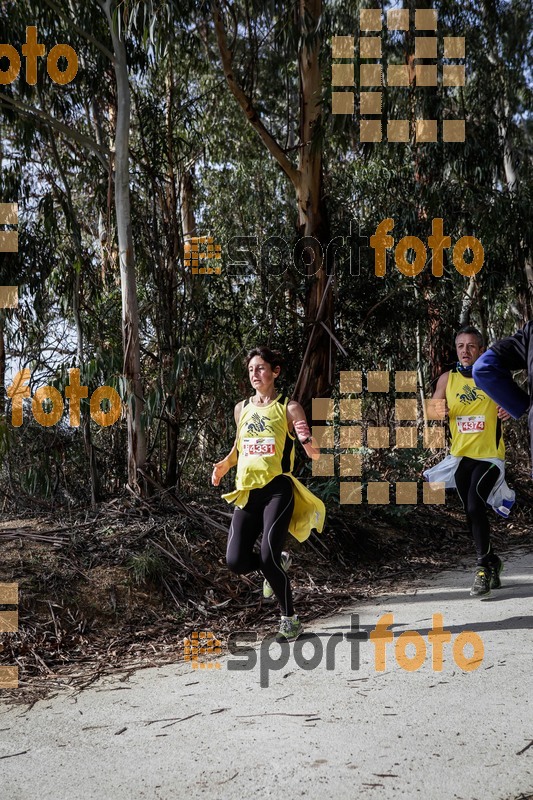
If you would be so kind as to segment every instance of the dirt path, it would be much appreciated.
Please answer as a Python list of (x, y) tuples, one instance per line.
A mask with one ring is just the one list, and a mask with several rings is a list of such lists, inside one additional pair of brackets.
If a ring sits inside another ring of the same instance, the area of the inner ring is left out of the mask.
[[(117, 800), (194, 798), (312, 798), (423, 798), (427, 800), (510, 800), (533, 792), (533, 676), (533, 553), (513, 552), (506, 561), (502, 589), (483, 602), (468, 597), (472, 570), (453, 570), (412, 586), (408, 593), (388, 594), (307, 627), (306, 633), (315, 633), (290, 646), (290, 655), (263, 641), (254, 651), (219, 657), (217, 666), (194, 669), (185, 663), (137, 672), (126, 683), (110, 678), (78, 694), (68, 693), (37, 703), (31, 711), (0, 705), (2, 795), (12, 800), (49, 799)], [(428, 637), (435, 614), (440, 614), (452, 640), (443, 644), (442, 672), (432, 670), (433, 649)], [(415, 646), (404, 648), (398, 638), (406, 630), (418, 631), (417, 654), (426, 659), (417, 671), (406, 671)], [(394, 639), (365, 640), (383, 614), (391, 613)], [(473, 643), (483, 642), (484, 652), (474, 656), (472, 643), (460, 648), (456, 638), (467, 629), (476, 633)], [(352, 614), (359, 614), (359, 638), (347, 640), (344, 635), (358, 628)], [(385, 671), (376, 671), (376, 658), (385, 652)]]

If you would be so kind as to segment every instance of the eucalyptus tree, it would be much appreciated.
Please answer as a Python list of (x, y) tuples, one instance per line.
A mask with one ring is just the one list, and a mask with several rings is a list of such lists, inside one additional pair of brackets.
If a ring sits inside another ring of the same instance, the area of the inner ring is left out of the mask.
[(511, 250), (523, 272), (521, 283), (523, 299), (522, 322), (533, 317), (533, 238), (531, 234), (531, 182), (533, 178), (533, 142), (530, 129), (533, 95), (531, 80), (533, 61), (533, 6), (526, 0), (513, 0), (509, 3), (501, 0), (484, 0), (480, 3), (478, 31), (484, 45), (478, 53), (477, 65), (485, 79), (491, 75), (485, 89), (491, 100), (487, 111), (494, 121), (498, 137), (497, 141), (495, 171), (497, 187), (503, 189), (509, 209), (514, 219), (514, 245)]
[[(334, 312), (332, 282), (326, 273), (324, 255), (330, 236), (323, 184), (322, 139), (323, 121), (321, 56), (325, 47), (322, 37), (322, 0), (299, 0), (293, 3), (235, 3), (224, 6), (217, 0), (212, 2), (214, 26), (223, 70), (229, 88), (262, 143), (290, 181), (296, 200), (295, 226), (299, 239), (295, 252), (300, 266), (307, 274), (305, 305), (306, 346), (302, 370), (294, 393), (307, 406), (312, 397), (323, 395), (329, 390), (333, 364), (332, 338), (334, 334)], [(260, 49), (265, 42), (274, 45), (276, 56), (271, 60)], [(239, 71), (239, 62), (244, 62), (245, 67)], [(286, 99), (280, 104), (276, 100), (280, 97)]]
[[(0, 93), (0, 103), (4, 113), (32, 122), (37, 137), (43, 131), (60, 137), (67, 148), (80, 145), (90, 154), (96, 155), (106, 174), (112, 174), (115, 202), (122, 297), (123, 372), (126, 384), (128, 443), (128, 476), (130, 485), (139, 489), (139, 469), (144, 466), (146, 455), (145, 438), (142, 423), (143, 397), (140, 369), (140, 347), (129, 199), (129, 151), (130, 107), (128, 65), (126, 59), (125, 28), (121, 23), (120, 4), (109, 0), (87, 4), (83, 8), (58, 6), (51, 0), (38, 3), (17, 3), (3, 9), (8, 16), (10, 29), (21, 33), (28, 18), (39, 26), (44, 34), (59, 31), (74, 44), (84, 69), (79, 70), (72, 94), (62, 93), (45, 80), (44, 64), (36, 90), (20, 82), (14, 91), (12, 86)], [(65, 208), (69, 211), (76, 251), (80, 254), (79, 225), (72, 217), (72, 204), (67, 179), (63, 173), (62, 189), (65, 195)], [(79, 337), (81, 333), (77, 291), (75, 287), (73, 309)], [(116, 76), (114, 90), (100, 76), (109, 74), (110, 67)], [(61, 164), (54, 139), (50, 139), (50, 145), (58, 170)], [(109, 143), (105, 142), (102, 130), (107, 128)], [(99, 113), (102, 107), (111, 113), (103, 116)], [(137, 61), (134, 68), (141, 69), (143, 64)], [(80, 345), (79, 354), (84, 352)]]

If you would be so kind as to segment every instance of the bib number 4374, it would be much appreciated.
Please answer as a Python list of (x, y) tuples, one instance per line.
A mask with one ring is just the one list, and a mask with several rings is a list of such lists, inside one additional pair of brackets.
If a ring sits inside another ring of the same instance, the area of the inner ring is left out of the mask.
[(485, 415), (478, 415), (476, 416), (463, 416), (457, 417), (457, 425), (460, 433), (476, 433), (484, 430), (485, 426)]

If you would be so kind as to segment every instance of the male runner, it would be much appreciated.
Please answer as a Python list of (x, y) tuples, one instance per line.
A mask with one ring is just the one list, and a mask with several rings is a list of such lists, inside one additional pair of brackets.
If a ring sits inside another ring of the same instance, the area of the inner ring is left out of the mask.
[[(456, 367), (440, 376), (432, 399), (445, 400), (449, 421), (452, 441), (450, 454), (446, 459), (424, 473), (427, 480), (434, 481), (444, 480), (446, 488), (456, 488), (461, 499), (477, 552), (477, 567), (470, 595), (478, 597), (489, 597), (492, 588), (501, 588), (500, 576), (503, 561), (494, 553), (490, 540), (490, 528), (487, 513), (487, 502), (506, 515), (515, 496), (504, 483), (505, 451), (502, 434), (502, 421), (510, 416), (504, 409), (498, 406), (477, 386), (472, 377), (472, 367), (484, 350), (482, 334), (475, 328), (468, 326), (458, 331), (455, 341), (458, 360)], [(504, 505), (501, 492), (508, 502)]]

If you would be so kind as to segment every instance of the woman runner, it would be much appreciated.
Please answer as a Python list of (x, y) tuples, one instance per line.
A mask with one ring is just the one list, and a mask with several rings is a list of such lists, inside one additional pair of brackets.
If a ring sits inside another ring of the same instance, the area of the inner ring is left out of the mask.
[[(289, 554), (282, 550), (288, 531), (301, 542), (308, 537), (312, 529), (322, 530), (325, 517), (325, 505), (292, 475), (294, 459), (294, 442), (296, 434), (310, 458), (319, 458), (319, 451), (314, 445), (303, 409), (300, 404), (283, 396), (274, 385), (281, 371), (283, 360), (281, 354), (266, 347), (256, 347), (248, 352), (245, 360), (251, 385), (255, 391), (254, 396), (237, 404), (234, 410), (237, 432), (233, 449), (224, 459), (213, 465), (212, 483), (215, 487), (232, 466), (237, 466), (236, 490), (222, 496), (229, 502), (234, 502), (236, 506), (229, 532), (227, 548), (227, 565), (237, 575), (260, 570), (264, 576), (263, 593), (266, 598), (275, 594), (282, 612), (279, 636), (286, 640), (295, 639), (304, 629), (294, 610), (291, 589), (287, 572), (290, 562)], [(254, 544), (262, 532), (260, 551), (254, 552)]]

